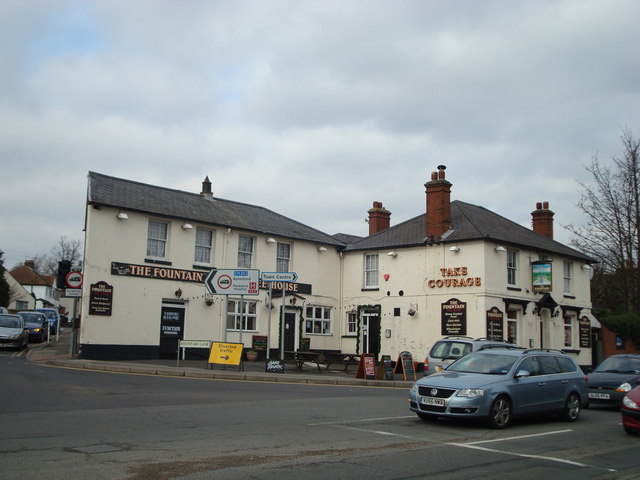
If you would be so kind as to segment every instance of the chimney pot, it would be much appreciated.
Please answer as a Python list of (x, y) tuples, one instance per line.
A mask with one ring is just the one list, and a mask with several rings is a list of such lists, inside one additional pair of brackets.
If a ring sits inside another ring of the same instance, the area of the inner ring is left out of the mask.
[(368, 212), (369, 216), (368, 218), (369, 228), (369, 235), (372, 235), (386, 229), (390, 228), (390, 218), (391, 212), (390, 212), (384, 208), (382, 202), (374, 201), (373, 206)]
[(204, 197), (208, 199), (212, 199), (213, 197), (211, 186), (212, 186), (208, 176), (207, 175), (205, 179), (202, 183), (202, 190), (200, 194)]
[(532, 230), (553, 240), (553, 221), (554, 213), (549, 208), (549, 202), (536, 202), (536, 210), (531, 213), (532, 217)]
[(450, 229), (451, 225), (450, 199), (451, 183), (445, 179), (445, 165), (440, 165), (437, 172), (433, 172), (431, 176), (431, 181), (425, 184), (426, 192), (426, 237), (437, 239)]

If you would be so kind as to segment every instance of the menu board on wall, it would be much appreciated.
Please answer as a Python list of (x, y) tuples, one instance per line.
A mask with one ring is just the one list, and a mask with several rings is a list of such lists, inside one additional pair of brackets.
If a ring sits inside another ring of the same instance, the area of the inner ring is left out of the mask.
[(503, 312), (496, 307), (493, 307), (486, 312), (486, 334), (487, 338), (496, 339), (504, 339), (504, 317)]
[(467, 306), (466, 302), (461, 302), (457, 299), (453, 298), (446, 302), (441, 304), (441, 335), (467, 335)]
[(90, 284), (89, 301), (89, 314), (93, 315), (112, 316), (113, 286), (103, 281), (100, 281), (95, 284)]
[(579, 321), (579, 336), (580, 348), (591, 348), (591, 324), (589, 319), (584, 315)]

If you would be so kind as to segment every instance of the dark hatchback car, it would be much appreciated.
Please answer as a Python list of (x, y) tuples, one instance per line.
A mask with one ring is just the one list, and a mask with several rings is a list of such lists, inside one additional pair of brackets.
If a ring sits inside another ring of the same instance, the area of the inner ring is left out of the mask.
[(631, 390), (623, 399), (621, 411), (623, 428), (627, 434), (640, 434), (640, 385)]
[(620, 407), (624, 396), (640, 383), (640, 355), (636, 354), (617, 354), (607, 358), (590, 373), (587, 378), (590, 404), (594, 404), (607, 405), (613, 407)]
[(29, 342), (33, 341), (41, 343), (47, 340), (48, 336), (48, 329), (49, 323), (47, 317), (41, 312), (24, 311), (17, 314), (22, 317), (25, 322), (25, 325), (29, 333)]

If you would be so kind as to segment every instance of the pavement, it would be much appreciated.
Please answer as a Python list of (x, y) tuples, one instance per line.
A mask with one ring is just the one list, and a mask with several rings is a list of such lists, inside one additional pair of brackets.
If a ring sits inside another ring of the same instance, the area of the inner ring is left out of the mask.
[[(299, 371), (295, 363), (286, 362), (284, 373), (271, 373), (265, 371), (265, 361), (243, 362), (240, 368), (233, 366), (208, 366), (206, 359), (198, 360), (159, 359), (141, 360), (89, 360), (80, 358), (71, 352), (72, 330), (68, 328), (62, 328), (58, 339), (53, 335), (49, 343), (30, 344), (26, 356), (29, 361), (57, 367), (121, 373), (242, 381), (329, 385), (342, 385), (410, 389), (415, 380), (403, 378), (402, 374), (394, 374), (394, 380), (374, 380), (363, 378), (356, 378), (357, 366), (350, 366), (346, 373), (342, 365), (334, 364), (327, 370), (323, 365), (320, 371), (315, 363), (306, 363)], [(417, 379), (423, 374), (419, 373)]]

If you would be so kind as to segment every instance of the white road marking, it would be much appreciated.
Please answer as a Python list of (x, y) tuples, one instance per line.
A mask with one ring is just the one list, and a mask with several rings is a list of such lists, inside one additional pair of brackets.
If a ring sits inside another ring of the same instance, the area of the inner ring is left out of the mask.
[(361, 423), (381, 421), (394, 420), (400, 419), (415, 418), (415, 415), (410, 415), (406, 416), (388, 417), (372, 418), (357, 420), (346, 420), (340, 421), (324, 422), (308, 424), (308, 426), (336, 425), (344, 424)]
[(484, 443), (488, 443), (506, 441), (523, 439), (528, 438), (532, 438), (542, 436), (552, 435), (564, 433), (568, 433), (574, 431), (571, 429), (565, 429), (565, 430), (546, 432), (535, 434), (526, 435), (511, 437), (501, 438), (488, 440), (484, 440), (472, 442), (467, 442), (463, 445), (475, 445)]

